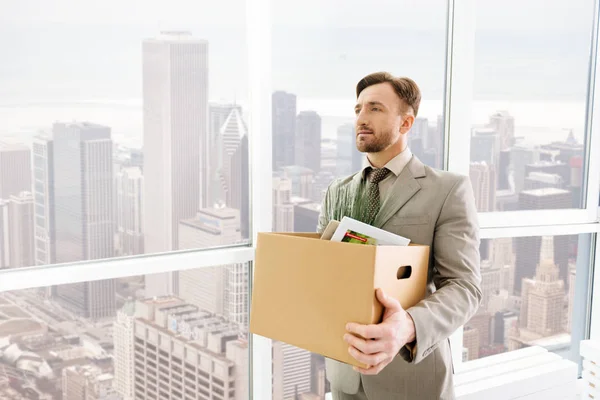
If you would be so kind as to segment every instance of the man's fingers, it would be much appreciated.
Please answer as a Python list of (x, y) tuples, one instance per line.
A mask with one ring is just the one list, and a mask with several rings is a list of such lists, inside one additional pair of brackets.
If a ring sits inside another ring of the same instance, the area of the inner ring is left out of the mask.
[(363, 339), (355, 336), (351, 334), (344, 335), (344, 340), (350, 345), (356, 348), (360, 351), (365, 354), (375, 354), (381, 352), (385, 350), (385, 346), (383, 342), (378, 340)]
[(377, 339), (383, 337), (384, 331), (381, 326), (373, 324), (369, 325), (364, 325), (353, 323), (349, 323), (346, 327), (347, 331), (358, 335), (366, 339)]
[(397, 299), (387, 295), (384, 291), (383, 289), (379, 288), (376, 292), (377, 297), (380, 302), (386, 309), (390, 310), (399, 311), (403, 309), (400, 303)]
[(375, 354), (365, 354), (360, 351), (354, 347), (350, 345), (349, 350), (350, 355), (360, 362), (367, 365), (376, 366), (382, 363), (388, 359), (388, 355), (384, 353), (380, 352)]

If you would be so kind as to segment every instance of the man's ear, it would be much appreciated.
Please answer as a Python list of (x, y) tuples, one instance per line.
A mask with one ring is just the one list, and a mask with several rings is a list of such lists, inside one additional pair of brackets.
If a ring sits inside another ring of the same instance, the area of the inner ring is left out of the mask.
[(402, 134), (406, 134), (412, 127), (414, 123), (415, 119), (414, 115), (410, 114), (407, 114), (407, 115), (403, 117), (403, 122), (400, 128), (400, 133)]

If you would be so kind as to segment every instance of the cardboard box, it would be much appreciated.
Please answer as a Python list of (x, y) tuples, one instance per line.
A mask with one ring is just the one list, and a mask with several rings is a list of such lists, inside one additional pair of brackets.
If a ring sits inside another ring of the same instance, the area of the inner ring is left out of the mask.
[(382, 316), (382, 307), (376, 298), (375, 290), (382, 287), (388, 295), (397, 298), (405, 309), (414, 305), (425, 297), (429, 256), (429, 246), (416, 245), (402, 246), (376, 246), (319, 240), (319, 234), (307, 233), (258, 233), (250, 318), (250, 332), (293, 345), (351, 365), (365, 367), (348, 354), (348, 345), (343, 339), (346, 323), (351, 322), (366, 324), (380, 323)]

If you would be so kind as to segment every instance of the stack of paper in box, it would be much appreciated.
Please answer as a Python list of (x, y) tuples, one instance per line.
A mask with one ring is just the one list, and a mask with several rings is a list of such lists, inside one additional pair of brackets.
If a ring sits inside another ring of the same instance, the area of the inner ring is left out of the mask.
[(600, 399), (600, 344), (598, 341), (588, 340), (584, 340), (580, 342), (580, 354), (583, 358), (583, 365), (582, 378), (584, 382), (581, 398), (584, 399)]
[(376, 297), (375, 290), (380, 287), (390, 296), (397, 298), (404, 308), (409, 308), (425, 297), (429, 258), (429, 246), (413, 244), (407, 239), (345, 217), (341, 222), (332, 221), (322, 235), (315, 233), (259, 233), (257, 240), (250, 319), (250, 332), (290, 344), (335, 360), (362, 367), (347, 351), (348, 346), (343, 339), (347, 322), (370, 324), (381, 322), (383, 309)]

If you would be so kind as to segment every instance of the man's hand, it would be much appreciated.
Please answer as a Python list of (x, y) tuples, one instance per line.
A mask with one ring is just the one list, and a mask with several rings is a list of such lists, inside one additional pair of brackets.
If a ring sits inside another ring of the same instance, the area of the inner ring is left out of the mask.
[(413, 320), (396, 299), (387, 296), (382, 289), (377, 289), (377, 297), (384, 308), (383, 320), (380, 324), (368, 325), (362, 325), (354, 323), (347, 324), (346, 328), (349, 333), (344, 335), (344, 339), (349, 345), (349, 353), (357, 360), (369, 366), (368, 369), (354, 367), (355, 370), (363, 374), (375, 375), (382, 371), (393, 360), (404, 345), (415, 340), (415, 328)]

